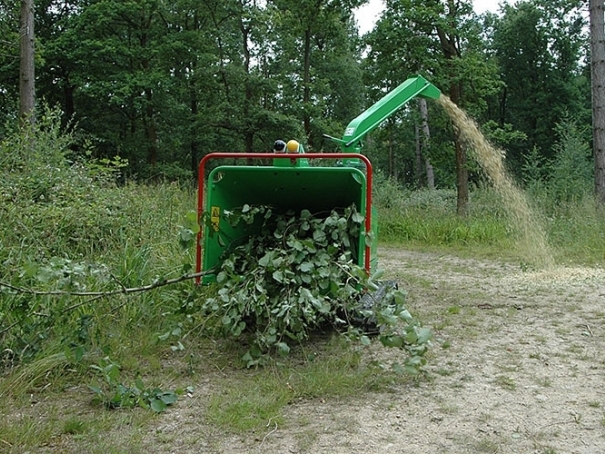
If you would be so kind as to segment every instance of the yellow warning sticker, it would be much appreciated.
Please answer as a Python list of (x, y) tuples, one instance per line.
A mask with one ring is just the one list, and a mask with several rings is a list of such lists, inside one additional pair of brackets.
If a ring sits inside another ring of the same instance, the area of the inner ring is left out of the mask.
[(211, 209), (211, 215), (210, 219), (213, 230), (217, 232), (219, 231), (220, 211), (220, 207), (218, 206), (212, 206)]

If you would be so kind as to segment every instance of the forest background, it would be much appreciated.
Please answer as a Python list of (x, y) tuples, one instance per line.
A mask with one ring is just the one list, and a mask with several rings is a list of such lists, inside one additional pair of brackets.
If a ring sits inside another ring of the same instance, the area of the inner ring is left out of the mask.
[[(349, 121), (391, 89), (413, 75), (422, 74), (474, 117), (492, 142), (506, 151), (509, 168), (520, 181), (549, 179), (561, 134), (574, 130), (585, 141), (590, 143), (590, 68), (586, 2), (568, 0), (519, 2), (515, 5), (502, 5), (498, 13), (474, 14), (471, 1), (388, 1), (374, 29), (360, 38), (353, 13), (363, 0), (276, 1), (46, 1), (35, 4), (36, 54), (36, 92), (38, 101), (61, 111), (63, 126), (76, 132), (72, 158), (120, 161), (124, 178), (143, 180), (193, 179), (201, 156), (213, 151), (267, 152), (276, 139), (299, 139), (309, 151), (336, 151), (335, 144), (323, 138), (323, 134), (340, 137)], [(433, 102), (426, 113), (414, 102), (372, 135), (365, 149), (379, 170), (408, 187), (456, 187), (456, 143), (448, 118)], [(6, 135), (17, 110), (19, 79), (19, 4), (2, 1), (0, 21), (3, 51), (0, 55), (0, 134)], [(590, 173), (590, 156), (578, 156), (582, 173)], [(465, 163), (472, 183), (479, 183), (474, 163)]]

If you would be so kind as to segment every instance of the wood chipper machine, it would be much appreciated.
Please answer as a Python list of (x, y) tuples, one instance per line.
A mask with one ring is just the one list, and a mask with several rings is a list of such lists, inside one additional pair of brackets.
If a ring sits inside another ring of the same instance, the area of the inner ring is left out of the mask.
[[(369, 273), (376, 269), (377, 220), (372, 208), (372, 165), (368, 158), (361, 153), (362, 138), (416, 96), (436, 100), (440, 95), (440, 91), (420, 75), (407, 80), (350, 122), (341, 139), (324, 136), (339, 143), (341, 148), (341, 153), (305, 153), (303, 145), (293, 140), (286, 143), (278, 141), (274, 153), (246, 153), (222, 152), (207, 154), (199, 164), (198, 217), (200, 224), (197, 245), (196, 272), (207, 271), (203, 278), (204, 283), (212, 282), (216, 277), (213, 272), (220, 264), (222, 256), (229, 247), (229, 239), (243, 238), (255, 234), (255, 225), (239, 225), (234, 227), (224, 219), (224, 213), (246, 205), (270, 205), (277, 211), (293, 210), (299, 212), (304, 209), (314, 213), (330, 212), (334, 207), (346, 207), (354, 204), (359, 213), (364, 214), (364, 230), (359, 238), (359, 244), (355, 244), (357, 262)], [(208, 162), (217, 161), (244, 161), (242, 165), (222, 164), (212, 169), (206, 178)], [(271, 165), (248, 165), (245, 160), (268, 161)]]

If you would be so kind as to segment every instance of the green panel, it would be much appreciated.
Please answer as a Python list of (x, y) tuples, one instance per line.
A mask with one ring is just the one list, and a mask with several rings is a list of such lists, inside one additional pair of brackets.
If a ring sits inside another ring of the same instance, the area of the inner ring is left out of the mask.
[[(209, 270), (217, 264), (222, 253), (229, 244), (239, 242), (255, 232), (256, 226), (238, 226), (235, 230), (222, 217), (224, 210), (230, 210), (247, 205), (271, 205), (276, 211), (284, 212), (291, 209), (298, 213), (303, 209), (307, 209), (314, 215), (328, 214), (333, 208), (345, 208), (354, 203), (360, 213), (365, 213), (366, 179), (364, 173), (357, 169), (348, 167), (265, 167), (243, 166), (221, 166), (212, 171), (208, 179), (205, 204), (205, 210), (213, 215), (218, 222), (219, 234), (213, 234), (207, 225), (204, 230), (204, 241), (203, 270)], [(363, 266), (364, 254), (360, 253), (358, 263)], [(358, 250), (363, 250), (361, 237)]]

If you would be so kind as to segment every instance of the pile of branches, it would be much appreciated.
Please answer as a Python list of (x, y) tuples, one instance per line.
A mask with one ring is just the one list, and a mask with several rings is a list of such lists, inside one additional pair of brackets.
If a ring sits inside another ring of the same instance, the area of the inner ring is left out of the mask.
[(218, 290), (215, 296), (205, 299), (202, 310), (205, 315), (215, 319), (215, 328), (229, 337), (246, 340), (250, 346), (243, 358), (249, 367), (262, 363), (265, 354), (274, 350), (286, 356), (293, 346), (309, 339), (311, 333), (329, 327), (357, 338), (364, 344), (371, 344), (371, 337), (354, 321), (371, 320), (381, 342), (386, 346), (403, 348), (408, 354), (403, 368), (416, 373), (425, 362), (424, 357), (430, 338), (430, 331), (419, 326), (406, 309), (404, 293), (390, 285), (376, 304), (367, 304), (377, 286), (362, 267), (357, 264), (364, 217), (352, 206), (320, 215), (312, 215), (309, 211), (278, 213), (268, 206), (244, 206), (240, 209), (226, 212), (225, 216), (234, 228), (244, 222), (256, 232), (236, 246), (231, 245), (223, 256), (216, 277)]

